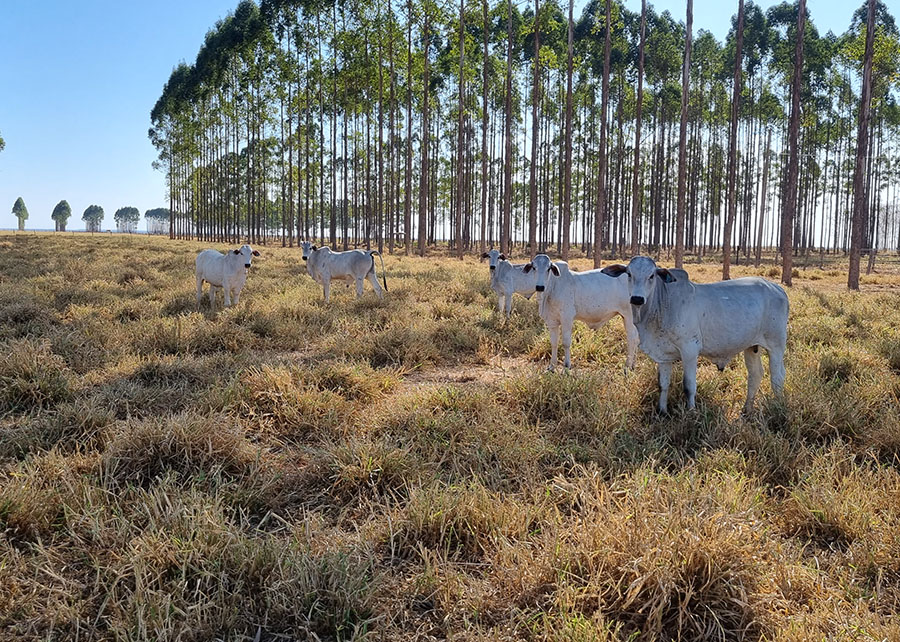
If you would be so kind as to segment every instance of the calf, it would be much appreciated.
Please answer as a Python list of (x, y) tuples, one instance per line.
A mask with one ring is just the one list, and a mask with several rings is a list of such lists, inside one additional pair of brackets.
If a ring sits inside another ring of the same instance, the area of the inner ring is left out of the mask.
[(383, 300), (383, 293), (375, 272), (374, 256), (378, 255), (381, 259), (384, 288), (387, 292), (387, 287), (383, 259), (376, 250), (367, 250), (333, 251), (328, 247), (318, 247), (307, 240), (300, 244), (303, 253), (302, 257), (307, 263), (307, 269), (311, 277), (323, 287), (325, 302), (330, 302), (330, 285), (332, 280), (338, 280), (355, 281), (357, 298), (362, 296), (364, 285), (364, 281), (367, 277), (372, 284), (378, 297)]
[(684, 270), (658, 268), (652, 258), (640, 256), (632, 259), (628, 266), (612, 265), (601, 270), (627, 284), (642, 349), (657, 364), (660, 389), (659, 410), (665, 414), (673, 362), (683, 361), (683, 382), (688, 408), (695, 408), (696, 378), (699, 356), (705, 356), (723, 370), (736, 354), (743, 352), (748, 374), (747, 396), (744, 411), (749, 411), (764, 374), (759, 348), (764, 347), (769, 355), (770, 376), (773, 389), (778, 395), (782, 391), (785, 377), (784, 356), (786, 345), (789, 304), (784, 290), (778, 285), (758, 277), (748, 277), (708, 284), (693, 284)]
[(199, 307), (202, 300), (202, 286), (204, 281), (210, 284), (209, 295), (210, 306), (214, 308), (216, 291), (220, 289), (224, 291), (224, 305), (228, 307), (238, 303), (241, 290), (246, 282), (247, 274), (252, 262), (252, 257), (261, 255), (249, 245), (243, 245), (238, 249), (234, 249), (224, 254), (212, 249), (207, 249), (200, 252), (195, 261), (195, 268), (197, 292), (197, 302)]
[(557, 362), (559, 337), (561, 332), (565, 355), (564, 367), (569, 368), (571, 364), (571, 339), (574, 320), (579, 320), (596, 330), (617, 314), (623, 318), (627, 341), (627, 351), (626, 368), (633, 369), (638, 342), (638, 332), (632, 321), (632, 311), (627, 284), (597, 269), (579, 273), (570, 271), (567, 263), (561, 261), (553, 263), (546, 254), (539, 254), (523, 268), (526, 273), (535, 272), (535, 290), (544, 294), (538, 310), (549, 330), (552, 349), (549, 370), (554, 370)]
[(524, 272), (525, 264), (513, 264), (507, 260), (505, 255), (494, 249), (482, 254), (482, 259), (488, 258), (491, 277), (490, 284), (491, 289), (498, 295), (498, 312), (503, 313), (505, 308), (506, 317), (509, 317), (511, 313), (513, 293), (518, 293), (529, 299), (535, 294), (535, 274)]

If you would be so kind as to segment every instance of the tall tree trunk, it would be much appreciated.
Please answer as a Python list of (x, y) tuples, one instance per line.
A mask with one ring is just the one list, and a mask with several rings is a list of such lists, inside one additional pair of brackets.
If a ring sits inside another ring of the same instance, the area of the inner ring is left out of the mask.
[(457, 255), (459, 260), (463, 259), (462, 219), (464, 212), (465, 177), (464, 164), (465, 157), (464, 148), (465, 93), (464, 80), (465, 48), (464, 13), (464, 0), (460, 0), (459, 15), (459, 73), (458, 80), (459, 90), (457, 146), (456, 189), (456, 206), (455, 229)]
[[(691, 55), (693, 12), (693, 0), (687, 0), (686, 32), (685, 51), (683, 62), (679, 149), (678, 172), (675, 253), (675, 266), (680, 269), (683, 267), (685, 210), (686, 202), (686, 190), (685, 186), (686, 174), (687, 113), (689, 101), (689, 78)], [(742, 35), (738, 35), (738, 52), (740, 51)], [(741, 27), (741, 16), (739, 20), (739, 30)]]
[(604, 60), (601, 90), (601, 125), (599, 145), (599, 155), (598, 186), (596, 214), (594, 224), (594, 248), (593, 264), (596, 269), (601, 266), (601, 254), (603, 226), (605, 221), (607, 205), (607, 185), (606, 181), (607, 165), (607, 136), (609, 77), (611, 42), (611, 0), (606, 0), (605, 7), (606, 22), (605, 29)]
[(488, 44), (489, 22), (488, 1), (483, 0), (482, 5), (483, 29), (483, 87), (482, 104), (483, 108), (482, 117), (482, 147), (481, 170), (481, 225), (480, 248), (481, 254), (486, 251), (488, 196), (489, 181), (488, 170), (488, 127), (489, 121), (488, 98), (489, 78), (488, 74), (489, 64)]
[(430, 79), (429, 75), (430, 13), (427, 0), (423, 6), (424, 14), (423, 40), (424, 46), (423, 101), (422, 128), (422, 166), (420, 180), (418, 242), (418, 255), (424, 256), (427, 237), (427, 224), (429, 181), (429, 139), (431, 134), (429, 119), (429, 87)]
[(407, 7), (407, 41), (408, 45), (407, 56), (407, 126), (406, 130), (407, 148), (405, 169), (404, 210), (404, 238), (405, 254), (410, 256), (411, 250), (412, 236), (411, 229), (412, 225), (411, 214), (412, 174), (412, 154), (413, 150), (412, 121), (412, 12), (412, 0), (408, 0)]
[(869, 122), (871, 118), (872, 69), (875, 23), (875, 0), (867, 0), (867, 27), (861, 95), (859, 114), (856, 155), (853, 184), (854, 188), (853, 214), (851, 226), (850, 259), (848, 286), (851, 290), (859, 290), (860, 253), (862, 244), (866, 199), (864, 188), (864, 175), (866, 164)]
[(736, 204), (736, 179), (737, 161), (736, 157), (737, 135), (740, 108), (742, 51), (744, 22), (744, 0), (739, 0), (736, 47), (733, 81), (733, 92), (730, 127), (728, 165), (727, 210), (723, 238), (723, 263), (722, 280), (730, 279), (730, 263), (731, 259), (732, 231), (735, 216)]
[(646, 23), (646, 0), (642, 0), (640, 34), (638, 72), (638, 83), (636, 103), (635, 141), (632, 174), (631, 237), (631, 254), (636, 256), (639, 252), (640, 230), (640, 218), (642, 189), (640, 185), (640, 164), (641, 127), (643, 92), (644, 58)]
[(572, 167), (572, 119), (573, 105), (572, 86), (573, 64), (573, 35), (574, 31), (573, 12), (573, 0), (569, 0), (567, 64), (565, 130), (564, 147), (564, 169), (562, 219), (562, 259), (568, 261), (570, 238), (571, 199), (572, 181), (571, 173)]
[(783, 205), (781, 228), (782, 283), (792, 286), (793, 222), (798, 200), (798, 183), (799, 147), (798, 143), (799, 131), (801, 79), (803, 66), (803, 46), (806, 12), (806, 0), (799, 0), (799, 6), (791, 96), (791, 108), (789, 128), (789, 165)]
[(528, 239), (529, 255), (534, 256), (537, 250), (537, 224), (538, 190), (537, 180), (540, 113), (539, 106), (541, 100), (540, 63), (540, 5), (539, 0), (535, 0), (534, 47), (532, 108), (532, 138), (530, 166), (529, 206)]
[(512, 0), (508, 0), (507, 7), (508, 14), (507, 35), (508, 39), (507, 46), (506, 90), (505, 101), (505, 147), (503, 201), (503, 208), (500, 235), (500, 241), (501, 251), (510, 254), (511, 207), (512, 203), (512, 169), (513, 157), (512, 112), (512, 75), (513, 53), (513, 28), (512, 15), (513, 7)]
[(768, 201), (767, 197), (768, 189), (768, 179), (771, 153), (770, 149), (772, 132), (771, 128), (767, 127), (767, 132), (763, 165), (763, 172), (761, 182), (757, 237), (755, 255), (755, 267), (759, 267), (761, 262), (761, 256), (763, 240), (763, 233), (766, 208)]

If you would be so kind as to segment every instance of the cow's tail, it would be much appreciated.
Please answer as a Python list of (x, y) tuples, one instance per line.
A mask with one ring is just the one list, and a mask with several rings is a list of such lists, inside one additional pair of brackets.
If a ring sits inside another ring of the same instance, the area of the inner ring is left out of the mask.
[[(385, 293), (389, 290), (386, 281), (386, 273), (383, 260), (383, 256), (376, 250), (371, 250), (372, 264), (372, 268), (375, 272), (374, 256), (378, 255), (380, 259), (382, 267), (382, 276)], [(377, 272), (376, 277), (377, 279)]]

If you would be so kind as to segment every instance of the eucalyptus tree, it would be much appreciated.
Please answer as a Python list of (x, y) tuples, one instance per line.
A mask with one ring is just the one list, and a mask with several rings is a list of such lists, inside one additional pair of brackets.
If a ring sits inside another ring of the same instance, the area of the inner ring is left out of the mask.
[(131, 206), (127, 206), (118, 209), (114, 215), (114, 220), (117, 226), (118, 232), (133, 233), (136, 229), (137, 225), (140, 220), (140, 211), (136, 208)]
[(730, 270), (732, 234), (736, 208), (737, 154), (737, 146), (738, 124), (740, 109), (742, 70), (741, 58), (744, 32), (744, 0), (739, 0), (733, 80), (733, 92), (729, 140), (728, 163), (728, 176), (727, 209), (723, 240), (723, 259), (722, 280), (730, 279)]
[(644, 97), (643, 89), (644, 71), (644, 57), (646, 34), (646, 21), (647, 11), (646, 0), (641, 0), (640, 37), (639, 37), (637, 83), (635, 118), (635, 139), (633, 153), (632, 182), (631, 224), (631, 241), (630, 246), (632, 255), (639, 255), (640, 233), (640, 219), (642, 190), (640, 184), (640, 158), (642, 114)]
[(154, 208), (146, 211), (144, 215), (147, 223), (147, 231), (151, 234), (164, 234), (168, 232), (170, 218), (171, 214), (169, 208)]
[(875, 32), (875, 0), (868, 0), (864, 62), (858, 123), (856, 158), (853, 180), (854, 200), (850, 252), (850, 263), (848, 277), (848, 287), (852, 290), (859, 290), (859, 265), (862, 240), (862, 229), (866, 197), (863, 184), (868, 145), (868, 133), (871, 117), (872, 77), (872, 66)]
[(607, 148), (609, 76), (611, 48), (611, 20), (612, 14), (610, 0), (606, 0), (605, 7), (605, 28), (602, 83), (601, 88), (602, 95), (601, 102), (599, 150), (599, 165), (597, 185), (597, 205), (594, 222), (593, 263), (595, 268), (600, 267), (604, 220), (607, 212)]
[(3, 151), (5, 148), (6, 143), (2, 136), (2, 134), (0, 134), (0, 151)]
[[(684, 230), (686, 199), (686, 156), (689, 92), (693, 14), (693, 0), (687, 0), (686, 17), (686, 34), (682, 74), (680, 128), (678, 160), (677, 209), (676, 217), (675, 266), (679, 269), (683, 267), (684, 244)], [(740, 4), (739, 15), (740, 13), (739, 23), (742, 28), (743, 0), (739, 0)]]
[(66, 200), (61, 200), (54, 208), (51, 217), (55, 224), (56, 231), (60, 231), (62, 232), (66, 231), (66, 225), (68, 220), (71, 216), (71, 208)]
[(86, 223), (86, 231), (91, 232), (96, 232), (100, 231), (100, 225), (104, 216), (104, 211), (102, 207), (97, 205), (92, 204), (85, 209), (82, 216), (82, 220)]
[(15, 200), (12, 208), (12, 212), (16, 217), (18, 221), (18, 230), (22, 232), (25, 228), (25, 222), (28, 218), (29, 215), (28, 210), (21, 196)]

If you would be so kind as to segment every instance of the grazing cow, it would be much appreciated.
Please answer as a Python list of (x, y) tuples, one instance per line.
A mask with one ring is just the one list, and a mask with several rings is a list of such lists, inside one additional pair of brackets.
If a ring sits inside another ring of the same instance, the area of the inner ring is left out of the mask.
[(652, 258), (640, 256), (632, 259), (628, 266), (611, 265), (601, 271), (618, 278), (627, 273), (627, 279), (619, 279), (628, 286), (641, 348), (658, 366), (660, 390), (659, 411), (665, 414), (673, 362), (682, 361), (684, 374), (683, 383), (689, 409), (695, 407), (698, 356), (705, 356), (723, 370), (735, 355), (743, 351), (748, 374), (748, 388), (744, 412), (749, 411), (764, 374), (759, 348), (764, 347), (769, 355), (770, 376), (773, 389), (778, 395), (782, 391), (785, 377), (784, 356), (786, 344), (789, 306), (787, 295), (779, 285), (758, 277), (748, 277), (707, 284), (693, 284), (684, 270), (658, 268)]
[(303, 241), (300, 245), (303, 253), (302, 257), (307, 263), (307, 270), (311, 277), (323, 287), (325, 302), (330, 302), (330, 284), (332, 280), (355, 281), (357, 298), (363, 295), (364, 281), (367, 277), (373, 285), (375, 291), (379, 298), (383, 300), (383, 294), (381, 286), (378, 282), (375, 270), (374, 256), (377, 255), (381, 258), (384, 292), (387, 288), (383, 259), (376, 250), (368, 250), (332, 251), (328, 246), (320, 248), (308, 241)]
[(252, 262), (252, 257), (261, 255), (249, 245), (243, 245), (238, 249), (234, 249), (224, 254), (212, 249), (207, 249), (200, 252), (197, 257), (195, 263), (196, 268), (197, 302), (199, 307), (202, 299), (202, 287), (204, 280), (210, 284), (209, 295), (210, 306), (214, 308), (216, 291), (220, 289), (224, 291), (224, 305), (228, 307), (238, 303), (241, 290), (246, 282), (247, 274)]
[(513, 293), (518, 293), (529, 299), (535, 294), (535, 274), (524, 272), (525, 264), (513, 264), (507, 260), (505, 255), (493, 248), (488, 252), (482, 254), (482, 259), (488, 258), (491, 277), (490, 284), (491, 289), (498, 295), (498, 312), (503, 313), (505, 308), (507, 318), (511, 315)]
[(561, 261), (553, 263), (546, 254), (539, 254), (523, 269), (527, 273), (534, 271), (536, 280), (535, 291), (544, 294), (538, 311), (549, 329), (552, 349), (549, 370), (554, 370), (557, 362), (559, 336), (561, 331), (565, 355), (564, 366), (569, 369), (571, 362), (571, 339), (574, 320), (581, 320), (593, 329), (599, 328), (616, 314), (622, 316), (627, 339), (627, 351), (626, 368), (633, 369), (638, 342), (638, 332), (632, 321), (632, 311), (627, 284), (607, 275), (600, 270), (592, 270), (580, 273), (570, 271), (567, 263)]

